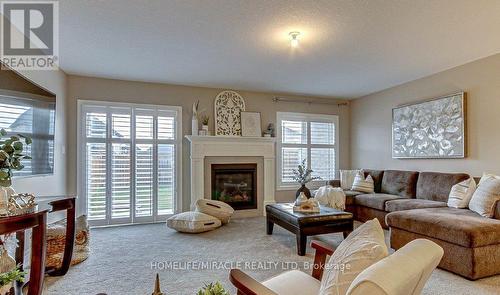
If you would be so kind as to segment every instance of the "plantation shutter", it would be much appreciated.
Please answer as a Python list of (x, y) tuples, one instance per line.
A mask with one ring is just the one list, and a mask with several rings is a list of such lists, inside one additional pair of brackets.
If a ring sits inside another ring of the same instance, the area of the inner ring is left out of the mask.
[(82, 116), (85, 128), (84, 132), (85, 150), (84, 193), (86, 197), (89, 220), (93, 221), (97, 224), (131, 223), (156, 220), (158, 216), (162, 216), (174, 213), (177, 190), (177, 164), (179, 139), (177, 121), (180, 115), (180, 111), (149, 107), (124, 107), (120, 106), (84, 104), (82, 108)]

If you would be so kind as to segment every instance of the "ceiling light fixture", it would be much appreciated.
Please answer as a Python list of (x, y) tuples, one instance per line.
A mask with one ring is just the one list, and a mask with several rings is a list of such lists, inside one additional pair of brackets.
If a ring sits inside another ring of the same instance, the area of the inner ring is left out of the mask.
[(291, 46), (293, 47), (297, 47), (299, 43), (299, 41), (298, 37), (300, 34), (300, 32), (296, 31), (292, 31), (294, 32), (290, 32), (289, 35), (291, 39)]

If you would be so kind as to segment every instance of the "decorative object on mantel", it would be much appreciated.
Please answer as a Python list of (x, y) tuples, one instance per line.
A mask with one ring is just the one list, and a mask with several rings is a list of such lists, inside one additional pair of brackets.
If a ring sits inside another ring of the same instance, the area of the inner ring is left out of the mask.
[(261, 114), (258, 112), (241, 112), (241, 130), (242, 136), (249, 137), (260, 137), (262, 136), (261, 125)]
[(35, 196), (32, 194), (16, 194), (10, 196), (8, 200), (8, 215), (11, 216), (32, 213), (36, 210)]
[(25, 145), (29, 145), (33, 142), (30, 138), (20, 134), (16, 135), (12, 135), (5, 139), (3, 138), (9, 135), (6, 130), (2, 128), (0, 131), (0, 135), (2, 139), (0, 142), (0, 210), (0, 216), (4, 216), (8, 215), (8, 211), (9, 197), (15, 193), (11, 186), (12, 184), (12, 172), (21, 170), (25, 167), (21, 162), (26, 159), (32, 159), (29, 156), (22, 154)]
[(165, 294), (161, 292), (160, 287), (159, 275), (157, 272), (156, 276), (154, 290), (152, 294), (153, 295), (162, 295)]
[(311, 198), (311, 194), (310, 190), (306, 187), (306, 184), (312, 181), (321, 179), (321, 177), (314, 177), (311, 175), (313, 171), (313, 170), (307, 168), (306, 161), (306, 159), (304, 159), (297, 169), (293, 169), (293, 179), (300, 184), (301, 184), (301, 187), (297, 190), (296, 195), (297, 198), (302, 191), (308, 199)]
[(401, 106), (393, 109), (392, 140), (392, 158), (464, 158), (466, 154), (466, 92), (461, 92), (417, 103)]
[(214, 105), (215, 116), (215, 136), (241, 136), (241, 112), (245, 110), (245, 104), (244, 100), (241, 95), (233, 91), (228, 90), (220, 92), (216, 97)]
[(192, 111), (192, 135), (198, 135), (199, 126), (198, 121), (198, 115), (199, 101), (198, 101), (194, 103), (193, 102)]
[(263, 135), (265, 137), (273, 137), (274, 135), (274, 125), (273, 123), (269, 123), (269, 124), (266, 130), (264, 130)]
[(203, 115), (201, 115), (202, 131), (205, 131), (205, 135), (210, 135), (209, 132), (209, 126), (208, 128), (209, 120), (209, 116), (205, 114)]
[[(299, 204), (301, 205), (294, 205), (293, 210), (294, 212), (311, 213), (319, 213), (320, 211), (320, 206), (319, 202), (315, 199), (313, 198), (309, 198)], [(301, 191), (301, 195), (303, 194)]]

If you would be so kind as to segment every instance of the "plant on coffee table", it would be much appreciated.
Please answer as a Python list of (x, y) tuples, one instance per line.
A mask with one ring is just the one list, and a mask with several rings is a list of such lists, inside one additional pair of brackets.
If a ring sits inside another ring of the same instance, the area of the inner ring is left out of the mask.
[(307, 198), (310, 198), (311, 196), (310, 190), (306, 187), (306, 184), (312, 181), (317, 180), (321, 180), (321, 177), (317, 176), (312, 176), (312, 172), (315, 172), (312, 170), (307, 168), (306, 161), (306, 159), (304, 159), (297, 169), (293, 169), (293, 179), (301, 185), (301, 186), (297, 191), (296, 196), (297, 198), (302, 191), (305, 194)]

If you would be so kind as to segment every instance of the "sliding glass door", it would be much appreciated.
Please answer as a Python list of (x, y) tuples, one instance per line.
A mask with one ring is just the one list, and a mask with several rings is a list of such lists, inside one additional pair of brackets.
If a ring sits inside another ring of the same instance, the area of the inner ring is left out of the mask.
[(80, 196), (85, 198), (89, 221), (94, 225), (104, 225), (161, 221), (167, 216), (174, 213), (179, 205), (179, 192), (181, 128), (181, 109), (177, 107), (114, 104), (110, 103), (80, 102), (80, 163), (83, 163), (80, 175)]

